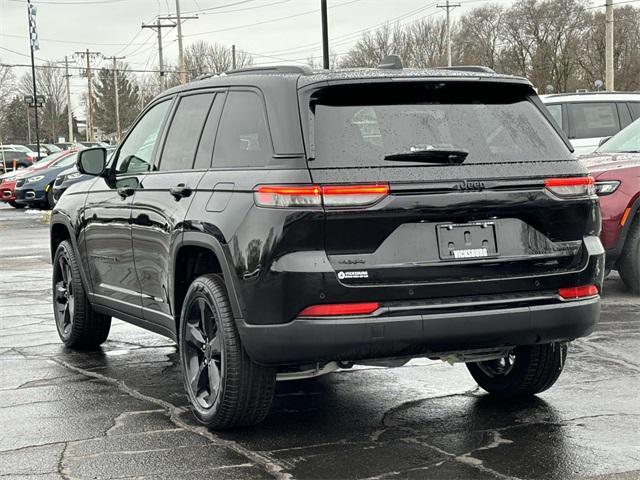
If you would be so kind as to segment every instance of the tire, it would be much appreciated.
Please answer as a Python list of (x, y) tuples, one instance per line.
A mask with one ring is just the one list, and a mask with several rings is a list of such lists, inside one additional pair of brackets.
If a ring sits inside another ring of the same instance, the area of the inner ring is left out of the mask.
[(264, 367), (252, 362), (244, 350), (238, 333), (223, 280), (218, 275), (204, 275), (193, 281), (188, 290), (182, 308), (179, 333), (179, 346), (184, 385), (195, 416), (200, 423), (217, 430), (254, 425), (262, 421), (268, 413), (273, 399), (276, 372), (275, 368)]
[(627, 236), (621, 255), (617, 262), (618, 271), (622, 280), (628, 289), (636, 295), (640, 295), (640, 217), (637, 216), (634, 221)]
[(18, 204), (17, 202), (13, 201), (8, 201), (9, 205), (16, 209), (21, 209), (25, 208), (25, 205), (23, 204)]
[(567, 345), (559, 343), (516, 347), (505, 359), (471, 363), (467, 363), (467, 368), (478, 385), (490, 394), (503, 398), (526, 397), (545, 391), (555, 383), (563, 369), (567, 354)]
[(53, 209), (55, 205), (55, 203), (53, 191), (53, 184), (51, 184), (49, 190), (47, 191), (45, 208), (48, 209)]
[(111, 317), (93, 311), (85, 292), (80, 275), (79, 264), (71, 243), (67, 241), (62, 241), (56, 250), (53, 262), (53, 299), (54, 315), (59, 336), (62, 341), (67, 347), (85, 350), (95, 350), (107, 339), (111, 324)]

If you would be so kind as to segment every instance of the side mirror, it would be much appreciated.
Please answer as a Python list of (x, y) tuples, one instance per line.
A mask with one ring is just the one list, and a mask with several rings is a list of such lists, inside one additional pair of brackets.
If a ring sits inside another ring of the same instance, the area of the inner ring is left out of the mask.
[(603, 145), (613, 137), (609, 136), (608, 137), (604, 137), (600, 139), (598, 146), (599, 147)]
[(78, 156), (76, 164), (79, 172), (89, 175), (96, 176), (100, 176), (105, 172), (107, 161), (107, 150), (103, 147), (93, 147), (78, 151)]

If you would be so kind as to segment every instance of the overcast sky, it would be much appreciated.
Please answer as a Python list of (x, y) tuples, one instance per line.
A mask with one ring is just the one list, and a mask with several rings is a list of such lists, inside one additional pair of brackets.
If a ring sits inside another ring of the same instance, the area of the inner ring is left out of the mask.
[[(320, 0), (179, 0), (184, 15), (199, 15), (198, 19), (185, 21), (183, 27), (185, 45), (200, 39), (230, 45), (234, 44), (252, 55), (256, 63), (268, 63), (289, 60), (305, 62), (310, 55), (321, 61)], [(133, 69), (154, 68), (157, 64), (157, 41), (154, 30), (141, 28), (142, 23), (152, 22), (157, 15), (175, 14), (175, 0), (32, 0), (37, 7), (37, 27), (40, 40), (40, 51), (36, 52), (37, 60), (63, 60), (65, 55), (72, 57), (74, 52), (88, 48), (108, 56), (115, 55), (124, 56)], [(420, 18), (445, 15), (443, 10), (436, 8), (437, 0), (329, 0), (329, 27), (331, 50), (339, 54), (345, 53), (357, 40), (362, 32), (390, 21), (407, 23)], [(4, 63), (29, 63), (28, 25), (25, 0), (0, 0), (0, 60)], [(165, 29), (164, 45), (166, 61), (176, 63), (177, 53), (176, 29)], [(486, 2), (488, 0), (459, 0), (462, 6), (452, 11), (454, 17)], [(75, 96), (82, 93), (86, 82), (76, 75), (72, 82)], [(511, 3), (511, 0), (498, 0), (499, 3)], [(25, 69), (15, 69), (19, 76)]]

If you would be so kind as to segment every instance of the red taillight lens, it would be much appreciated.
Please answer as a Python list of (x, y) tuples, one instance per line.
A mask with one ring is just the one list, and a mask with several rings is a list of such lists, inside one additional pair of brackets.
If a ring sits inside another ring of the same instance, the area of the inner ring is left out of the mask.
[(565, 300), (576, 299), (578, 298), (591, 297), (599, 294), (598, 289), (595, 285), (584, 285), (586, 286), (570, 287), (562, 288), (558, 289), (558, 293), (561, 298)]
[(321, 187), (324, 205), (328, 207), (362, 206), (371, 205), (380, 201), (389, 194), (389, 184), (375, 184), (373, 185), (325, 185)]
[(389, 194), (389, 184), (368, 184), (366, 185), (294, 185), (290, 186), (282, 185), (261, 185), (254, 189), (255, 204), (263, 207), (284, 208), (320, 207), (324, 205), (328, 208), (345, 207), (362, 207), (377, 203)]
[(291, 186), (264, 185), (254, 188), (254, 197), (256, 205), (264, 207), (281, 208), (322, 207), (321, 189), (315, 185)]
[(334, 316), (357, 315), (368, 315), (376, 311), (380, 306), (378, 302), (366, 302), (364, 303), (332, 304), (316, 305), (305, 308), (299, 315), (301, 317), (317, 317)]
[(590, 176), (585, 177), (577, 177), (557, 178), (545, 179), (545, 187), (554, 194), (561, 197), (569, 197), (591, 195), (595, 194), (594, 178)]

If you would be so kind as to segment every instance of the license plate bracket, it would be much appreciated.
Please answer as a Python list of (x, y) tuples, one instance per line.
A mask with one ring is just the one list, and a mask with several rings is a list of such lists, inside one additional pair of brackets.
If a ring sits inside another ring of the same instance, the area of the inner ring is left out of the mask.
[(496, 239), (496, 226), (494, 222), (476, 222), (478, 223), (455, 224), (454, 223), (437, 225), (437, 233), (440, 259), (445, 260), (456, 260), (454, 261), (479, 259), (499, 256)]

